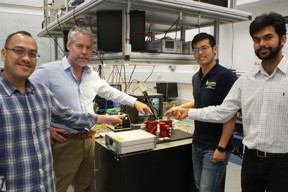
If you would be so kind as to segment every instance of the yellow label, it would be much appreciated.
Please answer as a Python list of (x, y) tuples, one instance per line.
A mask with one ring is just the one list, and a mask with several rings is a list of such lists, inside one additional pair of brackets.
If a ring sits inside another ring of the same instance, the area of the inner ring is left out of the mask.
[(117, 140), (121, 141), (125, 140), (124, 139), (118, 136), (113, 137)]

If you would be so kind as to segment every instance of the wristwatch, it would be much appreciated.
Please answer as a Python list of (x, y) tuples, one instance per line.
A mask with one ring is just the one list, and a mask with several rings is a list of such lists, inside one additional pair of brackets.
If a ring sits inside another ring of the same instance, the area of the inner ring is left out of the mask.
[(224, 148), (220, 146), (218, 146), (217, 149), (218, 151), (223, 152), (223, 153), (227, 151), (226, 148)]

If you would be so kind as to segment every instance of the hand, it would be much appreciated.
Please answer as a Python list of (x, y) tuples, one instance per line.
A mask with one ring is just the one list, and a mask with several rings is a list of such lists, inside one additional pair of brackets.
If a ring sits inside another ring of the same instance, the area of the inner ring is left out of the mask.
[(141, 113), (144, 115), (148, 112), (148, 113), (153, 114), (153, 113), (149, 107), (145, 104), (141, 102), (136, 100), (134, 104), (135, 108)]
[(98, 115), (98, 118), (96, 123), (99, 124), (105, 123), (111, 125), (115, 127), (122, 123), (122, 118), (126, 117), (124, 116), (126, 115)]
[(164, 117), (165, 116), (172, 114), (170, 113), (177, 110), (179, 110), (180, 107), (170, 107), (172, 108), (168, 108), (170, 109), (168, 110), (164, 113)]
[(221, 152), (216, 149), (214, 152), (212, 159), (212, 162), (215, 163), (224, 161), (226, 157), (226, 152)]
[(59, 131), (61, 133), (67, 133), (67, 131), (63, 129), (52, 127), (50, 127), (51, 142), (53, 145), (54, 141), (55, 140), (56, 140), (62, 143), (66, 141), (66, 139), (62, 136), (59, 134), (58, 135)]
[(189, 109), (185, 108), (177, 107), (173, 107), (169, 109), (164, 115), (166, 115), (170, 114), (170, 115), (175, 117), (179, 120), (181, 120), (187, 117), (188, 117), (188, 113)]

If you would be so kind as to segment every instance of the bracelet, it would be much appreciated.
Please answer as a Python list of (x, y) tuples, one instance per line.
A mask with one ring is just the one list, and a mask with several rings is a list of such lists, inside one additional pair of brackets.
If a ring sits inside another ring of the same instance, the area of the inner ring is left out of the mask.
[(219, 147), (218, 145), (217, 150), (221, 152), (226, 152), (227, 151), (226, 148), (224, 148), (220, 146)]

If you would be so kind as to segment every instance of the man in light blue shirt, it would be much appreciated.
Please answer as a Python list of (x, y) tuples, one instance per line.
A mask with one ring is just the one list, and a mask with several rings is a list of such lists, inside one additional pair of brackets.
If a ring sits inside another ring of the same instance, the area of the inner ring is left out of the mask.
[[(40, 66), (31, 77), (32, 80), (42, 83), (48, 87), (62, 105), (67, 106), (76, 111), (87, 112), (93, 113), (93, 100), (97, 94), (102, 97), (122, 104), (136, 107), (138, 111), (144, 114), (147, 112), (152, 113), (148, 106), (138, 101), (134, 98), (110, 86), (106, 81), (102, 80), (94, 70), (87, 65), (92, 55), (93, 34), (89, 28), (75, 26), (69, 32), (68, 37), (67, 48), (69, 52), (68, 56), (59, 61), (57, 61)], [(69, 185), (73, 183), (75, 191), (89, 191), (91, 181), (93, 176), (94, 156), (94, 152), (95, 140), (92, 132), (82, 134), (81, 132), (73, 130), (69, 127), (53, 122), (51, 125), (51, 134), (55, 142), (53, 146), (53, 150), (54, 168), (57, 182), (56, 186), (57, 192), (66, 192)], [(57, 128), (64, 128), (62, 129), (55, 129)], [(69, 134), (62, 134), (66, 132)]]

